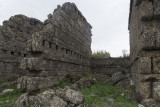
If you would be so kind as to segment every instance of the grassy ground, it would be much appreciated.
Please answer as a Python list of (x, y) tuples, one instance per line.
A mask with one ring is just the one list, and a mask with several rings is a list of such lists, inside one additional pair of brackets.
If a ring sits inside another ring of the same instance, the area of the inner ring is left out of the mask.
[[(132, 101), (131, 98), (130, 94), (124, 94), (122, 90), (115, 87), (111, 85), (110, 84), (109, 82), (105, 81), (100, 81), (98, 82), (90, 87), (91, 88), (88, 88), (80, 90), (80, 91), (84, 96), (84, 104), (89, 104), (98, 105), (98, 107), (138, 107), (136, 101)], [(13, 107), (14, 102), (16, 101), (18, 97), (24, 93), (26, 92), (22, 90), (18, 90), (15, 85), (7, 87), (7, 89), (14, 89), (14, 91), (8, 95), (6, 96), (0, 96), (0, 107)], [(72, 84), (71, 83), (67, 83), (63, 81), (61, 81), (59, 86), (57, 87), (62, 88), (64, 88), (66, 86), (72, 86)], [(107, 101), (109, 98), (114, 99), (114, 103), (112, 104), (107, 103)], [(8, 81), (6, 80), (2, 80), (4, 81), (0, 81), (0, 84)], [(90, 74), (86, 74), (85, 77), (87, 77), (91, 76)], [(0, 94), (3, 90), (5, 89), (0, 89)], [(39, 92), (43, 92), (47, 90), (44, 90), (46, 89), (42, 90)], [(133, 91), (130, 92), (133, 93), (134, 89), (134, 87), (133, 86)], [(58, 88), (54, 88), (55, 91)]]
[[(89, 88), (84, 89), (80, 90), (84, 96), (84, 100), (85, 104), (91, 104), (98, 105), (100, 107), (138, 107), (136, 101), (132, 101), (130, 95), (128, 94), (124, 94), (122, 90), (110, 85), (108, 82), (97, 82), (97, 83), (93, 85)], [(108, 104), (107, 101), (110, 97), (111, 98), (115, 100), (113, 104)]]
[[(24, 93), (26, 91), (20, 90), (19, 90), (15, 87), (17, 86), (12, 85), (12, 86), (7, 87), (7, 89), (13, 89), (15, 90), (11, 93), (5, 96), (0, 96), (0, 107), (13, 107), (14, 102), (16, 101), (18, 97)], [(9, 81), (5, 80), (2, 80), (1, 79), (0, 84), (7, 82)], [(4, 90), (6, 89), (0, 89), (0, 93)]]

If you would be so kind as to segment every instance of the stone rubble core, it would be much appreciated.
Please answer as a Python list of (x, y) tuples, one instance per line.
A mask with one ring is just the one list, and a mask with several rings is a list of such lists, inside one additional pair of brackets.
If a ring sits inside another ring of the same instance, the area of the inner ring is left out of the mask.
[(129, 25), (130, 37), (130, 58), (131, 66), (130, 68), (131, 76), (135, 83), (136, 87), (136, 91), (140, 93), (143, 97), (145, 99), (153, 99), (158, 102), (160, 101), (160, 65), (159, 67), (160, 61), (160, 55), (159, 51), (160, 47), (160, 38), (159, 40), (160, 34), (160, 1), (158, 0), (131, 0), (130, 11)]

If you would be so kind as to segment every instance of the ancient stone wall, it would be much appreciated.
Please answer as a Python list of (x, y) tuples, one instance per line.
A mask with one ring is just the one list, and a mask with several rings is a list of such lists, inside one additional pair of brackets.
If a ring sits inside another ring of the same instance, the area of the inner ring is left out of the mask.
[(0, 26), (0, 80), (9, 77), (13, 77), (17, 75), (27, 75), (28, 73), (28, 72), (19, 68), (20, 63), (21, 59), (22, 59), (27, 56), (26, 47), (26, 42), (31, 36), (33, 32), (36, 32), (42, 29), (43, 27), (43, 23), (38, 20), (33, 18), (29, 18), (25, 16), (21, 15), (17, 15), (13, 17), (12, 17), (8, 20), (3, 22), (3, 26)]
[[(25, 17), (27, 16), (19, 15), (10, 18), (10, 20), (4, 22), (3, 26), (0, 27), (0, 36), (4, 40), (0, 41), (1, 50), (4, 56), (0, 55), (1, 59), (0, 58), (1, 63), (0, 63), (3, 69), (0, 73), (0, 77), (3, 77), (6, 72), (6, 77), (10, 78), (9, 74), (13, 75), (17, 75), (22, 76), (20, 75), (34, 77), (35, 82), (37, 77), (42, 77), (41, 80), (45, 81), (44, 77), (48, 77), (45, 79), (49, 81), (50, 77), (59, 75), (60, 76), (66, 75), (67, 73), (76, 72), (76, 73), (81, 72), (90, 71), (91, 41), (91, 29), (92, 29), (91, 25), (87, 22), (85, 18), (77, 8), (75, 4), (71, 3), (66, 3), (62, 5), (64, 6), (59, 6), (54, 10), (53, 14), (49, 14), (47, 20), (43, 23), (36, 19)], [(11, 67), (12, 63), (16, 63), (18, 65)], [(11, 60), (11, 62), (7, 61), (4, 60)], [(14, 47), (18, 47), (15, 50)], [(9, 67), (10, 71), (7, 69)], [(13, 57), (13, 60), (10, 58)]]
[(160, 38), (159, 40), (160, 34), (160, 1), (158, 0), (131, 0), (130, 13), (129, 25), (130, 37), (130, 51), (131, 67), (130, 71), (133, 79), (135, 81), (136, 87), (137, 92), (141, 92), (139, 93), (145, 98), (152, 98), (158, 101), (160, 101), (160, 86), (159, 88), (160, 82), (160, 70), (159, 65), (160, 59), (160, 55), (159, 51), (160, 47)]
[(91, 58), (91, 68), (92, 72), (100, 74), (104, 74), (110, 76), (111, 76), (116, 73), (118, 72), (122, 72), (127, 75), (128, 74), (129, 74), (130, 61), (129, 58)]

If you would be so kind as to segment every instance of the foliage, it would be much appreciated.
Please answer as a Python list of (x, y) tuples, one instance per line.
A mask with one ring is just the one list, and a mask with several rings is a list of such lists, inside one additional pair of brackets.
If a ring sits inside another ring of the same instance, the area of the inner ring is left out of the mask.
[(72, 86), (72, 84), (70, 83), (64, 82), (63, 79), (60, 83), (59, 88), (64, 88), (66, 86)]
[(0, 80), (0, 84), (7, 82), (9, 81), (6, 79), (4, 80)]
[(128, 57), (130, 56), (125, 48), (124, 50), (123, 48), (122, 52), (122, 56), (119, 57), (123, 58)]
[[(100, 107), (114, 107), (112, 106), (117, 107), (137, 107), (137, 103), (134, 101), (129, 100), (131, 99), (129, 94), (124, 94), (123, 96), (121, 95), (123, 92), (122, 90), (110, 85), (108, 82), (97, 82), (97, 83), (93, 85), (89, 88), (83, 89), (81, 90), (82, 94), (83, 92), (85, 104), (95, 104), (99, 106)], [(108, 104), (106, 103), (107, 99), (108, 99), (111, 98), (115, 99), (115, 102), (112, 104)]]
[(100, 50), (101, 51), (96, 51), (92, 53), (92, 57), (99, 58), (109, 58), (110, 57), (110, 53), (106, 51)]
[(82, 77), (92, 77), (94, 74), (90, 72), (85, 72)]

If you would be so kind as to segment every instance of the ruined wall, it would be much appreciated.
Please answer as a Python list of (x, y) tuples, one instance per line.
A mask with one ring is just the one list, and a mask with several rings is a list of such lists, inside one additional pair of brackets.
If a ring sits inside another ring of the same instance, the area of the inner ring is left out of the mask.
[(159, 95), (160, 89), (159, 87), (160, 83), (160, 70), (159, 65), (160, 59), (160, 55), (159, 51), (160, 47), (160, 39), (159, 41), (160, 33), (160, 1), (158, 0), (131, 0), (130, 13), (129, 25), (130, 37), (130, 51), (131, 67), (130, 69), (131, 75), (134, 81), (135, 81), (136, 87), (137, 92), (140, 92), (141, 96), (142, 94), (144, 98), (152, 98), (158, 101), (160, 101), (160, 93)]
[[(62, 76), (67, 74), (65, 73), (77, 72), (75, 73), (81, 72), (90, 71), (91, 41), (91, 25), (87, 22), (85, 18), (77, 8), (75, 4), (71, 3), (66, 3), (62, 5), (64, 6), (59, 6), (54, 10), (53, 14), (49, 14), (47, 20), (43, 23), (35, 19), (29, 18), (22, 15), (13, 17), (16, 21), (15, 24), (11, 22), (12, 17), (5, 25), (5, 21), (1, 29), (6, 31), (1, 33), (0, 32), (0, 36), (9, 36), (13, 39), (6, 40), (9, 41), (2, 45), (3, 49), (8, 49), (3, 46), (12, 46), (9, 50), (10, 54), (13, 54), (12, 49), (14, 49), (12, 45), (16, 45), (20, 50), (14, 50), (14, 55), (10, 55), (10, 56), (18, 55), (13, 58), (19, 64), (15, 67), (11, 68), (12, 71), (7, 70), (9, 69), (4, 68), (4, 72), (6, 72), (6, 75), (11, 74), (15, 74), (14, 69), (21, 69), (16, 71), (18, 75), (23, 74), (24, 76), (39, 77), (45, 77), (58, 76), (56, 75)], [(8, 55), (4, 54), (7, 59), (11, 59)], [(13, 28), (13, 34), (8, 34)], [(0, 78), (4, 74), (1, 70), (0, 73), (1, 73)], [(4, 30), (6, 25), (9, 31)], [(8, 66), (11, 66), (11, 63), (8, 63)], [(22, 57), (18, 56), (20, 54), (22, 54)], [(20, 18), (24, 16), (26, 18)], [(18, 40), (22, 38), (22, 41)], [(0, 42), (1, 44), (4, 40)], [(4, 62), (2, 59), (0, 61)], [(13, 40), (14, 42), (10, 41)]]
[(43, 23), (38, 20), (33, 18), (29, 18), (25, 16), (21, 15), (17, 15), (13, 17), (12, 17), (8, 20), (3, 22), (3, 26), (0, 26), (0, 80), (6, 78), (14, 77), (18, 75), (28, 75), (28, 72), (19, 68), (20, 63), (19, 63), (21, 59), (22, 59), (27, 56), (26, 49), (26, 41), (30, 38), (32, 33), (38, 31), (42, 29)]
[(92, 72), (100, 74), (104, 74), (110, 76), (111, 76), (115, 73), (120, 72), (122, 72), (127, 75), (128, 74), (129, 74), (130, 61), (129, 58), (91, 58), (91, 66)]

